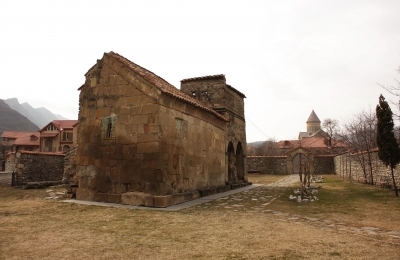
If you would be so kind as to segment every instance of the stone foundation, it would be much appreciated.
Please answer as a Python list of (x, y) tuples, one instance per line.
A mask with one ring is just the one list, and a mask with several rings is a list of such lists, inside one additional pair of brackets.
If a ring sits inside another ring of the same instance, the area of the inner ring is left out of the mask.
[(100, 193), (94, 193), (88, 189), (77, 189), (77, 196), (83, 200), (89, 200), (98, 202), (113, 203), (129, 205), (136, 206), (155, 207), (159, 208), (163, 208), (193, 200), (203, 197), (212, 195), (247, 186), (253, 184), (248, 182), (241, 183), (229, 184), (222, 186), (214, 187), (198, 190), (191, 192), (186, 192), (169, 195), (159, 196), (155, 195), (151, 195), (143, 192), (128, 192), (120, 194)]

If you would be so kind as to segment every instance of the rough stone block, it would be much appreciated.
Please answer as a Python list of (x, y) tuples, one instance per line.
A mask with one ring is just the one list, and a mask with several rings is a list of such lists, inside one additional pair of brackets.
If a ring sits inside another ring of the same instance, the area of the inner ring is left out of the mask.
[(111, 203), (115, 203), (119, 204), (121, 201), (121, 194), (108, 194), (108, 202)]
[(100, 202), (108, 202), (108, 194), (106, 193), (95, 193), (93, 197), (93, 201)]
[(231, 189), (229, 185), (225, 185), (221, 186), (218, 186), (217, 189), (217, 193), (220, 193), (228, 191)]
[(165, 196), (154, 196), (154, 207), (159, 207), (163, 208), (167, 207), (171, 205), (173, 205), (174, 201), (172, 196), (171, 195), (167, 195)]
[(76, 190), (76, 198), (79, 200), (86, 200), (90, 201), (93, 200), (93, 195), (92, 191), (88, 189), (78, 188)]
[(144, 153), (155, 153), (160, 152), (160, 143), (158, 142), (146, 142), (144, 148)]
[(173, 204), (179, 204), (184, 202), (188, 200), (186, 199), (191, 196), (188, 194), (187, 194), (186, 198), (184, 193), (178, 193), (180, 194), (176, 194), (172, 195), (173, 199)]
[(217, 188), (215, 187), (212, 187), (208, 188), (199, 190), (201, 197), (203, 197), (215, 194), (217, 193)]
[(123, 193), (121, 196), (121, 204), (137, 206), (144, 206), (153, 207), (154, 205), (153, 196), (142, 192), (126, 192), (128, 193)]
[(239, 185), (241, 184), (232, 184), (230, 185), (232, 190), (235, 189), (242, 187)]

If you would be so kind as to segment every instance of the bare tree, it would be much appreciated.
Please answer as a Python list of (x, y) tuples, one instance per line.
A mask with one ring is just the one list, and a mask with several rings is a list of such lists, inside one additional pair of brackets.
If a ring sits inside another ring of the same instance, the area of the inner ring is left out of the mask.
[(275, 138), (269, 138), (269, 139), (256, 148), (255, 149), (254, 153), (256, 154), (254, 155), (273, 155), (274, 148), (277, 142), (276, 142)]
[(329, 118), (326, 119), (325, 118), (322, 124), (322, 128), (328, 135), (328, 147), (330, 147), (334, 146), (334, 139), (337, 135), (339, 128), (339, 123), (337, 120)]
[(346, 123), (343, 126), (342, 133), (338, 134), (345, 143), (346, 143), (352, 148), (356, 155), (357, 161), (360, 165), (363, 171), (365, 179), (370, 183), (374, 184), (372, 164), (372, 151), (377, 148), (376, 139), (376, 132), (377, 120), (374, 112), (365, 110), (360, 113), (356, 115)]

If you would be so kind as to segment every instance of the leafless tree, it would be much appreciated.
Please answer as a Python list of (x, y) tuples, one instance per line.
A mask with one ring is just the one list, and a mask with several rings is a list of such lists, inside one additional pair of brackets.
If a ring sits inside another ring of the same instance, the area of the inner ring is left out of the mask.
[(329, 118), (326, 119), (325, 118), (322, 124), (322, 129), (327, 133), (328, 137), (328, 147), (331, 147), (335, 145), (334, 141), (339, 129), (339, 123), (337, 120)]
[(377, 148), (376, 139), (376, 131), (377, 121), (376, 117), (375, 112), (369, 111), (363, 111), (356, 115), (343, 125), (342, 131), (339, 135), (344, 142), (345, 142), (352, 148), (356, 155), (357, 160), (361, 167), (363, 171), (365, 179), (370, 183), (374, 184), (373, 176), (372, 171), (372, 151)]
[(269, 138), (269, 139), (256, 148), (255, 149), (254, 153), (256, 154), (254, 155), (273, 155), (273, 150), (277, 142), (276, 142), (275, 138)]

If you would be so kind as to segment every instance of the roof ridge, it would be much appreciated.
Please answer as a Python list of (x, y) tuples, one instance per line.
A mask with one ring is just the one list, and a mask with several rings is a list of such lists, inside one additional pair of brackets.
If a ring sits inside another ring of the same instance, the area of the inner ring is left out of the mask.
[(197, 80), (201, 79), (205, 79), (220, 78), (224, 78), (225, 80), (225, 75), (223, 74), (216, 74), (214, 75), (209, 75), (197, 77), (195, 77), (183, 79), (180, 81), (183, 82)]
[(138, 74), (147, 81), (156, 87), (162, 92), (170, 95), (181, 100), (201, 109), (206, 111), (220, 119), (226, 122), (229, 120), (219, 113), (203, 104), (199, 101), (186, 94), (165, 80), (154, 73), (140, 66), (119, 54), (111, 51), (110, 53), (105, 53), (105, 55), (110, 55), (124, 64)]

